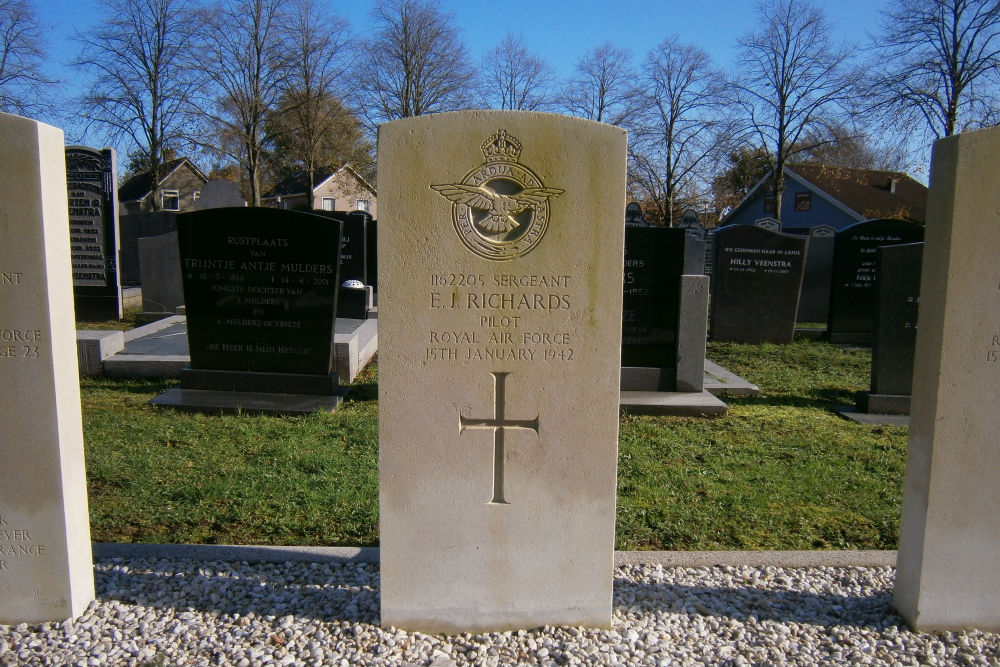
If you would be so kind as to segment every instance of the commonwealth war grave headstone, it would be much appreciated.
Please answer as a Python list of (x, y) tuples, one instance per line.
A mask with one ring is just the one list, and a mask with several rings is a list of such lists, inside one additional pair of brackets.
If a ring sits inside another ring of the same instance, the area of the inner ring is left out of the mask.
[(704, 275), (704, 243), (688, 236), (684, 229), (625, 226), (625, 245), (621, 386), (623, 390), (672, 391), (703, 391), (708, 295), (708, 278)]
[(76, 318), (83, 321), (99, 321), (122, 318), (121, 278), (119, 271), (119, 251), (120, 245), (116, 178), (117, 170), (115, 150), (108, 148), (100, 150), (82, 146), (65, 147), (66, 181), (68, 190), (69, 222)]
[(0, 384), (5, 388), (0, 433), (0, 469), (5, 475), (0, 487), (0, 624), (38, 623), (63, 620), (81, 615), (94, 596), (73, 304), (73, 288), (63, 131), (19, 116), (0, 114), (0, 178), (4, 204), (0, 211)]
[(1000, 578), (996, 574), (997, 555), (1000, 551), (1000, 457), (996, 456), (1000, 421), (1000, 251), (1000, 173), (994, 168), (1000, 151), (1000, 129), (992, 128), (943, 138), (934, 145), (927, 213), (928, 225), (923, 260), (908, 447), (894, 599), (894, 605), (908, 623), (920, 630), (970, 628), (1000, 631)]
[(790, 343), (794, 335), (794, 328), (806, 257), (808, 238), (770, 231), (762, 227), (745, 225), (731, 225), (719, 229), (715, 235), (715, 254), (711, 295), (711, 339), (718, 341), (757, 343)]
[(341, 222), (309, 213), (257, 208), (227, 208), (180, 214), (177, 221), (191, 366), (181, 373), (181, 386), (155, 398), (154, 404), (194, 410), (277, 412), (309, 412), (334, 409), (341, 401), (333, 342), (337, 294)]
[(580, 119), (528, 112), (470, 111), (399, 120), (380, 126), (378, 142), (381, 225), (379, 245), (381, 347), (379, 375), (380, 463), (381, 623), (426, 632), (472, 632), (553, 625), (611, 626), (622, 289), (626, 134), (621, 129)]
[(865, 345), (870, 345), (874, 326), (876, 262), (878, 248), (883, 246), (921, 242), (924, 238), (924, 228), (919, 224), (902, 220), (880, 219), (857, 223), (838, 231), (835, 242), (828, 322), (829, 342)]

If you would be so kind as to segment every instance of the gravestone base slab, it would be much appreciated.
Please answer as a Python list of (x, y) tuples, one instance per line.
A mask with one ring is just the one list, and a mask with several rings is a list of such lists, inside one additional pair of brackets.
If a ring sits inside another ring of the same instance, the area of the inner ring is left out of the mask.
[(292, 373), (257, 372), (186, 368), (181, 371), (182, 389), (234, 392), (245, 392), (331, 396), (339, 394), (338, 376), (336, 372), (325, 375), (316, 375)]
[(844, 332), (828, 331), (828, 340), (831, 344), (870, 347), (872, 343), (872, 334), (864, 332)]
[(646, 367), (622, 367), (620, 385), (621, 391), (673, 392), (676, 388), (676, 368)]
[(853, 407), (836, 408), (836, 413), (842, 417), (858, 423), (870, 425), (893, 425), (908, 426), (910, 422), (910, 416), (907, 414), (879, 414), (863, 412), (857, 410)]
[(705, 417), (715, 417), (724, 416), (728, 410), (728, 406), (708, 391), (694, 392), (624, 391), (620, 391), (620, 408), (623, 413), (642, 415)]
[(167, 407), (187, 412), (197, 412), (209, 414), (279, 414), (302, 415), (318, 412), (333, 412), (343, 401), (343, 395), (332, 396), (276, 393), (223, 391), (175, 388), (161, 394), (150, 401), (152, 405), (163, 408)]
[(910, 411), (910, 395), (900, 395), (880, 394), (869, 392), (858, 392), (856, 396), (856, 404), (858, 411), (873, 414), (885, 414), (908, 415)]

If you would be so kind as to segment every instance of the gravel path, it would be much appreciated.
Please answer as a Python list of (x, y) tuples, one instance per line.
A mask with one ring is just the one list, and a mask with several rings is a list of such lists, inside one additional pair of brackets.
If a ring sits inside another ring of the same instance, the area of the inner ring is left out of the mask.
[(626, 563), (615, 570), (614, 629), (551, 628), (482, 635), (433, 636), (378, 628), (378, 565), (369, 563), (257, 563), (174, 559), (104, 558), (95, 563), (98, 598), (80, 620), (58, 624), (0, 626), (0, 665), (159, 666), (346, 665), (484, 665), (708, 665), (730, 667), (757, 665), (1000, 665), (1000, 634), (971, 631), (952, 633), (913, 633), (892, 610), (891, 598), (894, 570), (889, 567), (819, 567), (797, 568), (761, 566), (669, 567)]

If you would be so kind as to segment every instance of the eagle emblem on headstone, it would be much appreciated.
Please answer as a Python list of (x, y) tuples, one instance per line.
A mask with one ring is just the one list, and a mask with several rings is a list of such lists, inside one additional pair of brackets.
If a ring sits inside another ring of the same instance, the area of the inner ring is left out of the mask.
[(538, 243), (549, 222), (548, 208), (550, 199), (562, 195), (565, 190), (544, 186), (538, 176), (520, 162), (521, 142), (501, 128), (480, 146), (487, 161), (472, 169), (457, 183), (434, 184), (429, 186), (452, 203), (454, 225), (463, 241), (473, 252), (489, 259), (505, 260), (525, 254)]

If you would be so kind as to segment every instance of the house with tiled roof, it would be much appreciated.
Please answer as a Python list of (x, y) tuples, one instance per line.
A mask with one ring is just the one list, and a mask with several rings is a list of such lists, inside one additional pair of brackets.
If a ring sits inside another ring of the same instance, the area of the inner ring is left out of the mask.
[[(161, 163), (159, 171), (159, 210), (177, 212), (185, 212), (194, 210), (202, 188), (209, 179), (187, 158), (178, 158)], [(118, 189), (118, 195), (121, 215), (149, 212), (155, 210), (152, 199), (153, 189), (153, 177), (149, 170), (128, 178)]]
[[(803, 233), (814, 227), (824, 225), (838, 230), (860, 221), (881, 218), (892, 218), (925, 224), (927, 187), (901, 172), (861, 169), (808, 164), (797, 164), (785, 167), (785, 186), (781, 206), (781, 229), (786, 232)], [(750, 192), (722, 221), (720, 225), (739, 224), (754, 224), (759, 220), (776, 218), (775, 199), (765, 176)]]
[(318, 169), (314, 172), (315, 186), (311, 195), (306, 193), (309, 187), (307, 172), (299, 172), (279, 182), (261, 197), (261, 206), (303, 210), (350, 211), (360, 210), (370, 214), (373, 218), (377, 218), (377, 195), (375, 189), (354, 169), (348, 163), (336, 168), (329, 167)]

